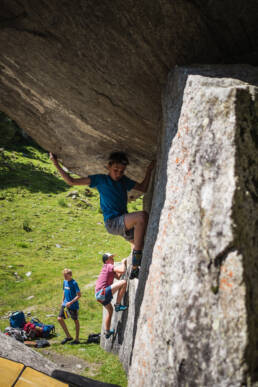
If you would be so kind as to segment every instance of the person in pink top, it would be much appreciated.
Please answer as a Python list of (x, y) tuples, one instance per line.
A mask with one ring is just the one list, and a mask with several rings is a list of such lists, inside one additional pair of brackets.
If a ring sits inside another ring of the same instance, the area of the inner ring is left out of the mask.
[[(123, 259), (121, 264), (117, 266), (114, 266), (114, 254), (109, 253), (105, 253), (102, 257), (103, 263), (104, 264), (101, 271), (96, 283), (95, 292), (95, 296), (97, 301), (101, 303), (107, 310), (107, 314), (105, 322), (105, 337), (108, 338), (114, 334), (114, 329), (110, 330), (111, 321), (113, 312), (113, 307), (111, 303), (112, 298), (114, 293), (118, 292), (115, 307), (115, 312), (124, 311), (129, 307), (122, 305), (121, 306), (121, 302), (126, 290), (127, 280), (120, 280), (120, 278), (126, 270), (126, 265), (127, 259)], [(119, 279), (113, 284), (114, 278)]]

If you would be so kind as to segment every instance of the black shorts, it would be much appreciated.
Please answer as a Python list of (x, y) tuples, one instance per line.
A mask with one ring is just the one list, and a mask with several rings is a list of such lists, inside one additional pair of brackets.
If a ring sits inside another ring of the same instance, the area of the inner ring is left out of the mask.
[[(73, 309), (67, 308), (70, 315), (73, 320), (78, 320), (78, 309)], [(61, 318), (66, 319), (64, 312), (65, 307), (63, 306), (62, 305), (59, 313), (59, 316), (57, 317), (63, 317)]]

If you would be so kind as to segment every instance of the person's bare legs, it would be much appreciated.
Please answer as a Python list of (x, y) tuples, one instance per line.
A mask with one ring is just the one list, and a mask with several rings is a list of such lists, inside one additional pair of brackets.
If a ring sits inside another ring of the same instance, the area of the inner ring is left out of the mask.
[(63, 318), (62, 317), (58, 317), (58, 321), (63, 329), (65, 333), (67, 338), (72, 338), (72, 337), (69, 332), (65, 322)]
[(116, 312), (125, 311), (128, 307), (124, 305), (121, 305), (121, 302), (124, 295), (126, 291), (127, 281), (125, 280), (121, 280), (119, 281), (118, 281), (114, 284), (111, 285), (111, 289), (112, 293), (113, 294), (118, 291), (117, 298), (115, 305), (115, 310)]
[(142, 251), (144, 243), (144, 238), (148, 222), (148, 213), (144, 211), (139, 211), (141, 212), (136, 212), (124, 215), (124, 221), (126, 229), (134, 228), (134, 247), (132, 253), (132, 268), (130, 276), (130, 279), (138, 278), (139, 268), (141, 264)]
[(111, 290), (113, 295), (116, 291), (118, 291), (116, 304), (120, 304), (122, 299), (124, 295), (126, 290), (126, 286), (127, 284), (126, 280), (119, 280), (121, 281), (117, 281), (115, 284), (111, 285)]
[(113, 311), (113, 308), (111, 304), (111, 303), (107, 305), (104, 305), (105, 309), (106, 307), (107, 312), (105, 322), (105, 326), (106, 332), (110, 331), (110, 328)]
[(74, 320), (76, 332), (76, 336), (75, 340), (78, 341), (79, 341), (79, 335), (80, 325), (79, 320)]
[[(116, 293), (118, 290), (117, 299), (117, 304), (119, 303), (120, 305), (123, 296), (126, 290), (126, 280), (120, 280), (111, 285), (111, 289), (112, 295)], [(105, 322), (105, 328), (107, 334), (110, 330), (111, 323), (113, 311), (113, 307), (110, 302), (108, 305), (102, 305), (106, 308), (107, 312)], [(108, 338), (107, 335), (106, 338)]]
[[(113, 296), (121, 287), (125, 287), (126, 290), (126, 280), (120, 280), (118, 281), (117, 281), (111, 285), (111, 290)], [(125, 293), (125, 290), (124, 291)]]
[(148, 220), (148, 213), (144, 211), (140, 211), (138, 212), (134, 212), (129, 214), (125, 214), (124, 216), (124, 220), (125, 226), (127, 230), (134, 228), (134, 249), (137, 250), (142, 250), (144, 242), (145, 231), (146, 231)]

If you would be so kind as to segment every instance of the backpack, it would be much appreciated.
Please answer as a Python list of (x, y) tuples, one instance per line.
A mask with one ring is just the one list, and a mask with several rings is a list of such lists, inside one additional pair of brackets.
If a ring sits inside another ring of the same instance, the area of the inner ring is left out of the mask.
[(95, 343), (99, 344), (100, 342), (100, 338), (101, 334), (100, 333), (98, 334), (91, 334), (89, 335), (87, 340), (87, 344), (91, 343)]
[(26, 333), (27, 337), (31, 339), (35, 339), (35, 338), (40, 336), (41, 335), (39, 331), (38, 331), (33, 323), (29, 322), (25, 324), (23, 329)]
[(23, 312), (21, 311), (15, 311), (17, 312), (13, 312), (9, 318), (10, 326), (14, 328), (23, 328), (26, 323), (25, 316)]
[(30, 322), (35, 325), (36, 329), (38, 328), (36, 327), (42, 328), (41, 335), (41, 337), (45, 338), (49, 338), (53, 335), (55, 334), (55, 326), (52, 324), (46, 325), (41, 322), (36, 318), (32, 318)]

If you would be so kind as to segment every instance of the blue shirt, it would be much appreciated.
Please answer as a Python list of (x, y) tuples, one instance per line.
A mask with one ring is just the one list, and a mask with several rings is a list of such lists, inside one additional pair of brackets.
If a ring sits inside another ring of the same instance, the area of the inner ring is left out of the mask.
[(101, 174), (97, 174), (95, 175), (90, 175), (89, 177), (91, 180), (90, 187), (94, 188), (95, 186), (98, 190), (100, 195), (100, 204), (104, 217), (104, 222), (108, 219), (116, 217), (121, 215), (127, 213), (127, 191), (129, 191), (135, 186), (136, 182), (125, 176), (123, 176), (120, 180), (116, 181), (112, 179), (109, 175)]
[[(77, 283), (74, 279), (69, 280), (71, 281), (64, 280), (63, 283), (64, 297), (63, 304), (61, 305), (65, 306), (67, 302), (69, 302), (73, 300), (77, 295), (78, 291), (79, 293), (80, 291), (79, 287)], [(79, 303), (80, 302), (76, 301), (68, 308), (73, 309), (79, 309)]]

